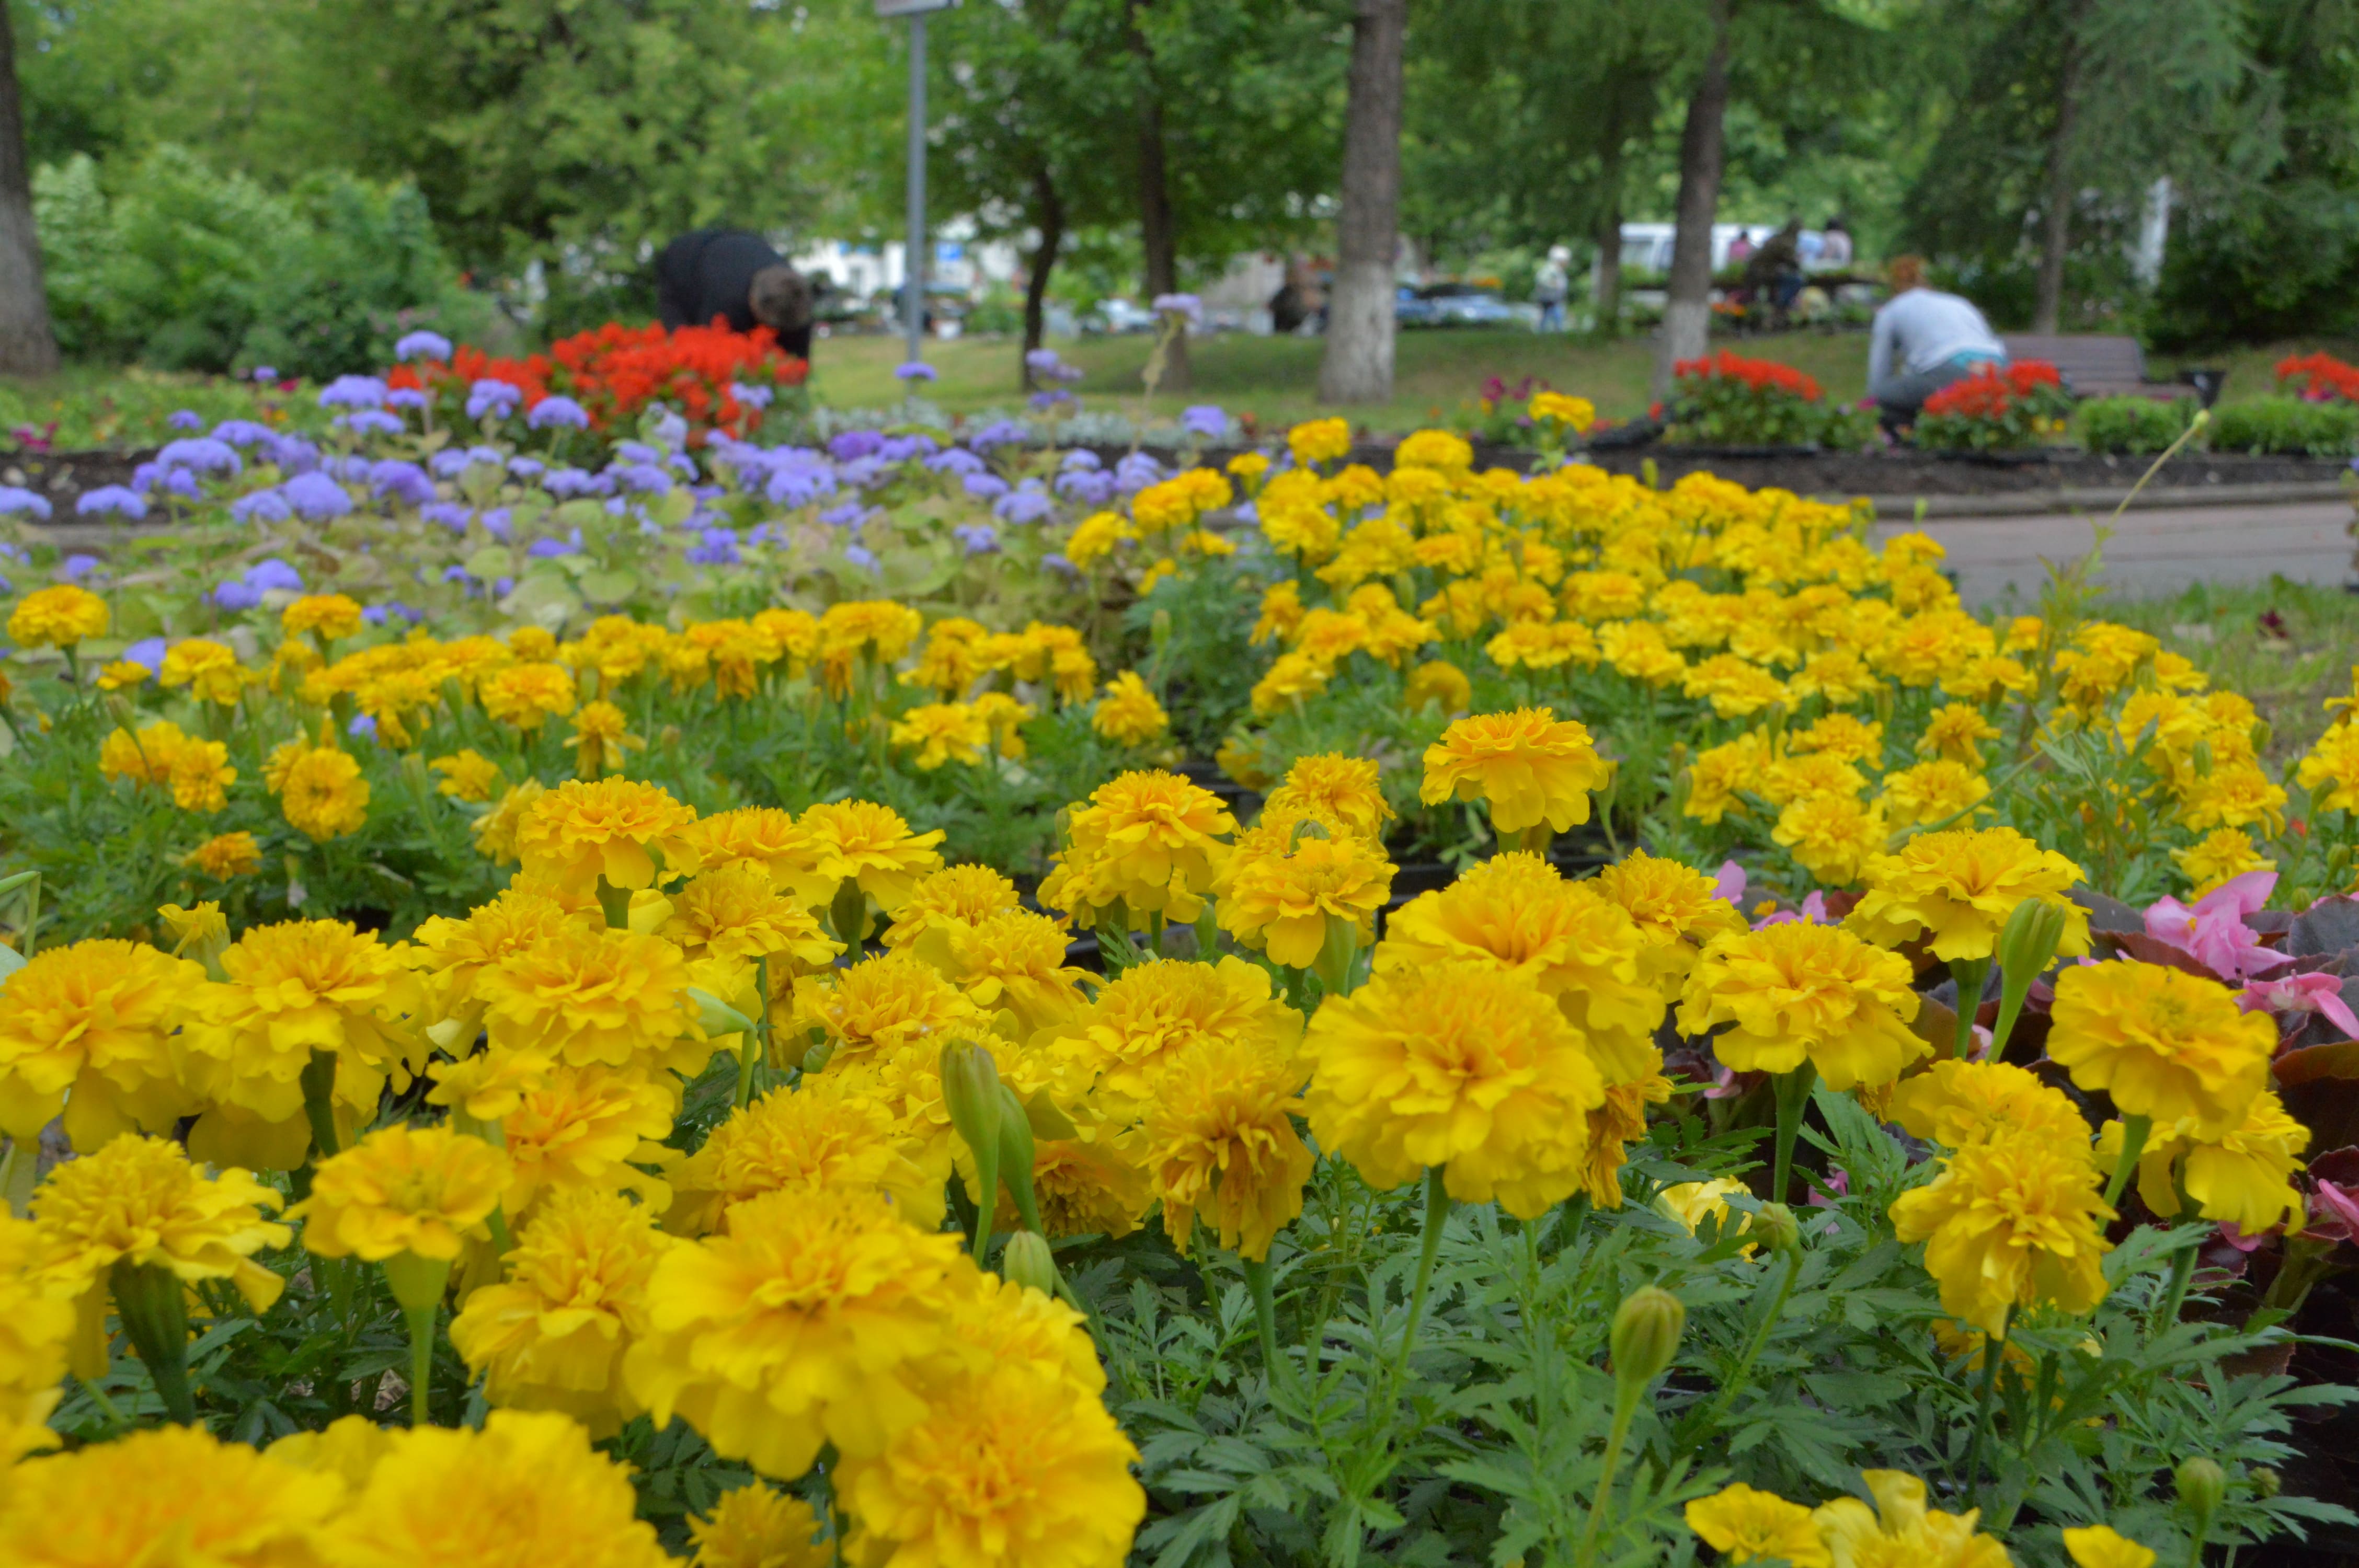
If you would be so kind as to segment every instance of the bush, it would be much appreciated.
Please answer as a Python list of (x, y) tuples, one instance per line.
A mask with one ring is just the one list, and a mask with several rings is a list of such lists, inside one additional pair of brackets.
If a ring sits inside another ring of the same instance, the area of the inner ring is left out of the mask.
[(2074, 416), (2082, 446), (2092, 453), (2144, 454), (2164, 451), (2185, 432), (2198, 405), (2190, 397), (2164, 402), (2138, 396), (2116, 396), (2090, 399), (2080, 405)]
[(2223, 406), (2215, 411), (2212, 443), (2215, 449), (2262, 454), (2339, 456), (2351, 454), (2359, 444), (2359, 405), (2318, 401), (2286, 395), (2270, 395)]
[(1975, 373), (1942, 386), (1927, 400), (1913, 427), (1915, 444), (1927, 449), (1987, 451), (2026, 449), (2061, 431), (2073, 406), (2053, 364), (2027, 359), (2003, 368), (1986, 364)]
[(1818, 445), (1848, 449), (1864, 446), (1872, 427), (1868, 415), (1828, 403), (1814, 377), (1773, 361), (1747, 359), (1723, 350), (1714, 356), (1680, 362), (1675, 368), (1676, 388), (1666, 435), (1672, 442), (1733, 446), (1780, 446)]
[(377, 186), (340, 172), (313, 176), (281, 195), (242, 175), (222, 176), (185, 149), (165, 146), (119, 173), (82, 156), (37, 172), (34, 192), (49, 296), (60, 346), (71, 357), (140, 360), (160, 369), (221, 371), (267, 363), (285, 373), (321, 379), (381, 364), (402, 330), (428, 322), (454, 336), (481, 324), (486, 308), (463, 291), (432, 230), (425, 201), (408, 184)]

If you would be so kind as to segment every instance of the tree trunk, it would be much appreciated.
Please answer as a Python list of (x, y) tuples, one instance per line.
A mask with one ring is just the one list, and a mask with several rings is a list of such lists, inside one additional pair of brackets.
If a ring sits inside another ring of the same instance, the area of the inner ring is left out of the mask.
[(1321, 401), (1331, 403), (1382, 403), (1393, 391), (1396, 330), (1394, 267), (1397, 250), (1407, 0), (1358, 0), (1353, 25), (1336, 266), (1319, 388)]
[(1618, 335), (1621, 290), (1621, 243), (1619, 234), (1623, 215), (1617, 189), (1609, 198), (1600, 214), (1596, 237), (1599, 252), (1593, 293), (1596, 331), (1606, 336)]
[(1708, 349), (1713, 228), (1724, 161), (1723, 121), (1730, 94), (1730, 0), (1711, 0), (1712, 45), (1689, 103), (1680, 143), (1680, 177), (1676, 212), (1674, 248), (1654, 390), (1658, 398), (1669, 395), (1675, 363), (1702, 356)]
[(1034, 189), (1038, 240), (1028, 265), (1024, 313), (1022, 388), (1028, 393), (1038, 384), (1027, 357), (1043, 345), (1045, 332), (1045, 298), (1065, 232), (1065, 211), (1054, 180), (1044, 165), (1034, 172)]
[[(1176, 220), (1171, 204), (1161, 101), (1154, 81), (1152, 50), (1136, 20), (1137, 10), (1148, 0), (1130, 0), (1130, 47), (1140, 63), (1138, 182), (1146, 292), (1150, 308), (1153, 298), (1179, 292)], [(1158, 390), (1185, 391), (1191, 383), (1186, 332), (1173, 335), (1166, 353)]]
[(0, 374), (36, 375), (56, 371), (60, 358), (47, 307), (32, 203), (12, 29), (5, 5), (0, 5)]
[(2066, 261), (2070, 247), (2070, 222), (2073, 194), (2071, 144), (2076, 116), (2077, 81), (2081, 64), (2079, 26), (2083, 5), (2077, 2), (2065, 6), (2065, 29), (2060, 63), (2055, 121), (2049, 153), (2047, 210), (2044, 215), (2042, 243), (2032, 328), (2035, 333), (2054, 334), (2060, 330)]

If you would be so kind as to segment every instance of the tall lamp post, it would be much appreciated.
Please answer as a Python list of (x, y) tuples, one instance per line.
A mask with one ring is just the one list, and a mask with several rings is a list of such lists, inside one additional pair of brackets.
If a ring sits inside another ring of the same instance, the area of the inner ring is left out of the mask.
[(926, 211), (926, 44), (928, 14), (956, 7), (960, 0), (875, 0), (879, 19), (908, 17), (910, 28), (904, 316), (908, 362), (922, 362), (928, 269)]

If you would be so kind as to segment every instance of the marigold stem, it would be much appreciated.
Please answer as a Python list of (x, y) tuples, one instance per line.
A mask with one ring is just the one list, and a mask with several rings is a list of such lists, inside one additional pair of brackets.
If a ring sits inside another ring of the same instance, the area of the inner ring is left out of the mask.
[(1774, 1077), (1777, 1115), (1771, 1202), (1785, 1202), (1789, 1188), (1793, 1149), (1817, 1076), (1816, 1064), (1806, 1058), (1800, 1066)]
[(436, 1306), (430, 1303), (420, 1307), (403, 1309), (410, 1342), (411, 1418), (414, 1428), (429, 1425), (429, 1393)]
[(1597, 1537), (1608, 1510), (1614, 1484), (1642, 1389), (1635, 1383), (1624, 1382), (1617, 1385), (1616, 1400), (1598, 1486), (1575, 1561), (1584, 1568), (1593, 1560)]
[(1950, 966), (1951, 975), (1959, 984), (1955, 1016), (1953, 1054), (1959, 1060), (1967, 1059), (1972, 1054), (1974, 1022), (1992, 960), (1985, 958), (1953, 960)]
[(2151, 1130), (2151, 1119), (2144, 1116), (2131, 1116), (2124, 1119), (2124, 1133), (2121, 1155), (2104, 1192), (2103, 1200), (2107, 1207), (2115, 1207)]
[(1984, 1336), (1984, 1374), (1983, 1387), (1979, 1397), (1974, 1428), (1967, 1454), (1961, 1490), (1971, 1493), (1977, 1483), (1980, 1454), (1984, 1444), (2000, 1367), (2016, 1309), (2010, 1303), (2003, 1319), (2001, 1330), (1996, 1336)]
[(1451, 1204), (1445, 1184), (1445, 1168), (1438, 1164), (1428, 1169), (1420, 1256), (1413, 1284), (1402, 1341), (1395, 1367), (1395, 1381), (1405, 1376), (1419, 1332), (1432, 1272)]
[(1256, 1260), (1240, 1256), (1240, 1263), (1254, 1301), (1266, 1379), (1273, 1388), (1287, 1378), (1290, 1365), (1284, 1357), (1277, 1336), (1270, 1266), (1266, 1258)]

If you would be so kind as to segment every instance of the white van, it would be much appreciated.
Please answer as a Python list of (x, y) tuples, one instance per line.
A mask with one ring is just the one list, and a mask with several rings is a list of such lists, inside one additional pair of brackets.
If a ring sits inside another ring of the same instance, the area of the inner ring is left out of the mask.
[[(1620, 227), (1622, 269), (1625, 275), (1636, 271), (1668, 274), (1674, 248), (1675, 224), (1654, 222), (1626, 222)], [(1729, 265), (1729, 251), (1739, 235), (1746, 235), (1756, 247), (1777, 232), (1776, 225), (1720, 223), (1712, 228), (1712, 270), (1716, 273)]]

